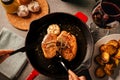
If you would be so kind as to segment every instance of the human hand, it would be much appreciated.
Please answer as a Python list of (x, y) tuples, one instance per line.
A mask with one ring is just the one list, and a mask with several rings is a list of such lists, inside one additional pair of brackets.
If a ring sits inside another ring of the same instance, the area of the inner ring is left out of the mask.
[(70, 80), (86, 80), (85, 76), (82, 76), (78, 77), (73, 71), (69, 70), (68, 69), (69, 79)]
[(14, 52), (12, 51), (14, 50), (0, 50), (0, 63), (2, 63), (8, 56), (9, 58), (10, 53)]

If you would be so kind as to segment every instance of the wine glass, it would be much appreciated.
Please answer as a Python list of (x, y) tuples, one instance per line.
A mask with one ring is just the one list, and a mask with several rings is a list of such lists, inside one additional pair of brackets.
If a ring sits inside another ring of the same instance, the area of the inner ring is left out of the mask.
[[(104, 0), (97, 2), (97, 3), (94, 7), (92, 11), (92, 15), (93, 23), (90, 24), (91, 32), (92, 32), (94, 36), (99, 36), (99, 38), (110, 34), (113, 33), (115, 33), (120, 32), (120, 31), (119, 27), (120, 29), (120, 0)], [(119, 29), (119, 32), (118, 30)]]

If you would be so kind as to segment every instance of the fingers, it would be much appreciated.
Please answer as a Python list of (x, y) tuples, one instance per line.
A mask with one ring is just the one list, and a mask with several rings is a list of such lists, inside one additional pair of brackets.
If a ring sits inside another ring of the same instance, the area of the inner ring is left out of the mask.
[(80, 76), (79, 79), (82, 80), (86, 80), (85, 76)]
[(86, 80), (85, 76), (82, 76), (78, 77), (73, 71), (69, 70), (68, 69), (69, 79), (70, 80)]
[(10, 54), (7, 54), (0, 56), (0, 63), (2, 63), (9, 55)]
[(80, 80), (78, 76), (73, 72), (70, 70), (68, 70), (69, 76), (69, 80)]
[(2, 63), (9, 55), (9, 54), (13, 52), (13, 50), (0, 50), (0, 63)]
[(9, 54), (13, 52), (15, 50), (0, 50), (0, 56), (7, 54)]

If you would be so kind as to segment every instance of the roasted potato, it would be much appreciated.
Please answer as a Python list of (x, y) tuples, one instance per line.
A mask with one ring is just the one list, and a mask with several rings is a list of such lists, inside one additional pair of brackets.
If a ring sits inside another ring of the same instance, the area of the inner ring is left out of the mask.
[(119, 46), (119, 44), (117, 40), (111, 40), (106, 44), (108, 45), (112, 45), (116, 48), (120, 47)]
[(112, 56), (111, 61), (116, 68), (118, 66), (120, 61), (118, 61), (120, 60), (114, 57), (113, 58)]
[(105, 64), (104, 70), (107, 75), (111, 76), (113, 72), (113, 64)]
[(111, 55), (115, 54), (117, 50), (118, 49), (113, 46), (114, 45), (109, 45), (105, 44), (100, 46), (100, 51), (102, 52), (106, 52), (110, 54)]
[(97, 55), (95, 58), (95, 62), (100, 65), (103, 66), (104, 65), (104, 61), (101, 59), (101, 55)]
[(99, 64), (98, 67), (97, 69), (96, 67), (95, 74), (97, 77), (102, 77), (103, 75), (103, 71), (106, 75), (111, 76), (113, 74), (114, 70), (114, 68), (115, 68), (119, 65), (120, 61), (120, 40), (116, 41), (118, 40), (112, 40), (108, 41), (106, 44), (102, 44), (99, 48), (100, 55), (99, 53), (95, 58), (95, 62), (96, 62)]
[(120, 49), (119, 47), (117, 54), (116, 52), (115, 58), (120, 59)]
[(107, 52), (102, 52), (101, 55), (101, 57), (104, 62), (104, 63), (108, 63), (110, 59), (110, 54)]
[(99, 78), (103, 78), (105, 76), (105, 72), (103, 68), (104, 67), (97, 67), (95, 71), (95, 76)]

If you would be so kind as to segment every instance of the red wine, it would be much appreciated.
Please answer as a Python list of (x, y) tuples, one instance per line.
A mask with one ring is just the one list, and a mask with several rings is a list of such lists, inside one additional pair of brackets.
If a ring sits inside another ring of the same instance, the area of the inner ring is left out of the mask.
[(103, 2), (101, 5), (103, 10), (106, 14), (113, 15), (115, 15), (120, 14), (120, 8), (116, 5), (112, 3), (108, 2)]
[(111, 28), (111, 26), (107, 26), (107, 24), (112, 22), (118, 19), (119, 21), (120, 19), (120, 8), (116, 5), (113, 3), (107, 2), (104, 2), (97, 4), (97, 6), (95, 6), (92, 12), (92, 17), (95, 24), (99, 26), (97, 27), (104, 28)]

